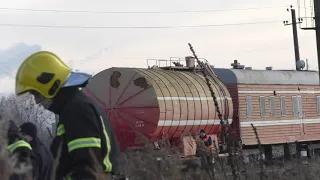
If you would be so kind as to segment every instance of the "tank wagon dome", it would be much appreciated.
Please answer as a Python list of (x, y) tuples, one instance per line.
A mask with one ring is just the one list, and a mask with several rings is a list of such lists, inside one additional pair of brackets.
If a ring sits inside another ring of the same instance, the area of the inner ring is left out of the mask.
[[(97, 73), (83, 90), (88, 95), (92, 97), (104, 110), (115, 132), (122, 150), (127, 147), (133, 147), (140, 143), (137, 139), (137, 134), (142, 134), (152, 141), (158, 140), (161, 138), (178, 138), (191, 132), (199, 133), (201, 129), (205, 129), (208, 134), (216, 134), (220, 126), (220, 121), (217, 115), (214, 103), (204, 77), (200, 74), (189, 71), (174, 71), (159, 69), (125, 68), (119, 68), (113, 67)], [(217, 79), (211, 79), (211, 84), (216, 95), (223, 118), (230, 123), (232, 122), (232, 100), (227, 89), (221, 81)]]

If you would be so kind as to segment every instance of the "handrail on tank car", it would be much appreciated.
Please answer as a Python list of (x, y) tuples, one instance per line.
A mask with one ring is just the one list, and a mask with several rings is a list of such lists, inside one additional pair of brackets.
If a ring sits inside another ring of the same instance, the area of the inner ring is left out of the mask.
[[(169, 60), (163, 59), (147, 59), (147, 65), (150, 69), (150, 65), (151, 67), (154, 66), (162, 67), (161, 64), (161, 62), (165, 62), (165, 67), (175, 67), (171, 64), (174, 62), (179, 62), (181, 65), (181, 60), (182, 62), (181, 58), (177, 57), (170, 57), (170, 59)], [(151, 64), (153, 65), (149, 64), (149, 61), (155, 61), (155, 63)]]
[[(207, 61), (204, 57), (203, 59), (204, 63), (208, 65), (209, 68), (210, 66), (209, 70), (215, 75), (215, 77), (219, 78), (218, 77), (214, 71), (213, 72), (212, 67), (208, 60)], [(198, 59), (199, 59), (199, 58), (198, 57)]]
[(155, 66), (161, 67), (160, 66), (160, 62), (165, 61), (167, 66), (167, 61), (169, 60), (161, 59), (147, 59), (147, 64), (148, 68), (150, 68), (149, 61), (155, 61), (157, 62), (150, 67)]
[[(181, 60), (182, 61), (180, 57), (170, 57), (170, 68), (174, 61), (175, 62), (179, 62), (177, 63), (181, 64)], [(175, 60), (176, 59), (178, 60)]]
[[(169, 60), (163, 59), (147, 59), (147, 64), (148, 68), (150, 68), (154, 66), (157, 66), (159, 68), (164, 66), (161, 66), (161, 62), (165, 62), (165, 67), (175, 67), (177, 66), (172, 64), (175, 62), (176, 62), (183, 66), (185, 66), (184, 64), (186, 63), (182, 64), (182, 63), (186, 61), (185, 60), (184, 58), (176, 57), (170, 57)], [(197, 58), (200, 60), (204, 61), (204, 62), (209, 64), (210, 65), (207, 59), (203, 58)], [(155, 61), (155, 63), (150, 64), (149, 61)], [(197, 62), (196, 63), (197, 65)]]

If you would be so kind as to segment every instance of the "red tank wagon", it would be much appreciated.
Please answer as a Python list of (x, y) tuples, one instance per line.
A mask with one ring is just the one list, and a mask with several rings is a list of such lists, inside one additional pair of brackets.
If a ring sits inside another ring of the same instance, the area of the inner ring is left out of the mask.
[[(158, 140), (164, 137), (170, 139), (179, 138), (189, 133), (199, 133), (201, 129), (205, 129), (208, 134), (216, 134), (220, 126), (220, 122), (209, 89), (203, 76), (188, 67), (168, 67), (172, 70), (157, 68), (142, 69), (138, 68), (113, 68), (107, 69), (95, 75), (87, 86), (84, 91), (103, 107), (113, 126), (122, 149), (129, 147), (134, 147), (139, 145), (136, 139), (136, 133), (140, 133), (147, 137), (152, 141)], [(229, 119), (228, 123), (232, 124), (232, 117), (233, 113), (232, 106), (232, 100), (228, 91), (224, 84), (216, 77), (215, 81), (211, 80), (212, 86), (219, 104), (220, 110), (224, 119)]]

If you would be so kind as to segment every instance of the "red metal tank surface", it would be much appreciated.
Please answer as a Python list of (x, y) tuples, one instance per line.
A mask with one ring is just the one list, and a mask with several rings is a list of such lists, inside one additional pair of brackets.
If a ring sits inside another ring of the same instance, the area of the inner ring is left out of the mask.
[[(109, 68), (95, 75), (83, 91), (90, 96), (103, 108), (109, 119), (113, 127), (122, 150), (127, 147), (137, 146), (136, 133), (141, 133), (153, 141), (157, 140), (164, 137), (169, 138), (181, 137), (191, 132), (198, 133), (201, 129), (205, 129), (208, 134), (216, 134), (220, 126), (214, 103), (204, 77), (200, 74), (189, 71), (176, 71), (157, 69), (123, 68)], [(216, 95), (219, 106), (224, 119), (231, 123), (233, 111), (232, 100), (227, 89), (218, 78), (214, 82), (211, 78), (211, 84)]]

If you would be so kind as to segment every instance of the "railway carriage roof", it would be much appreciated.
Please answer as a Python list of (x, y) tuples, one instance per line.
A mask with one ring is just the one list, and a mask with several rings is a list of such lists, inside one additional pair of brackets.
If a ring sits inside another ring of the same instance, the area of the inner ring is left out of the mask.
[(232, 84), (236, 83), (241, 84), (276, 84), (297, 85), (319, 85), (319, 79), (317, 71), (306, 71), (284, 70), (257, 70), (235, 69), (231, 69), (213, 68), (218, 77), (226, 84)]

